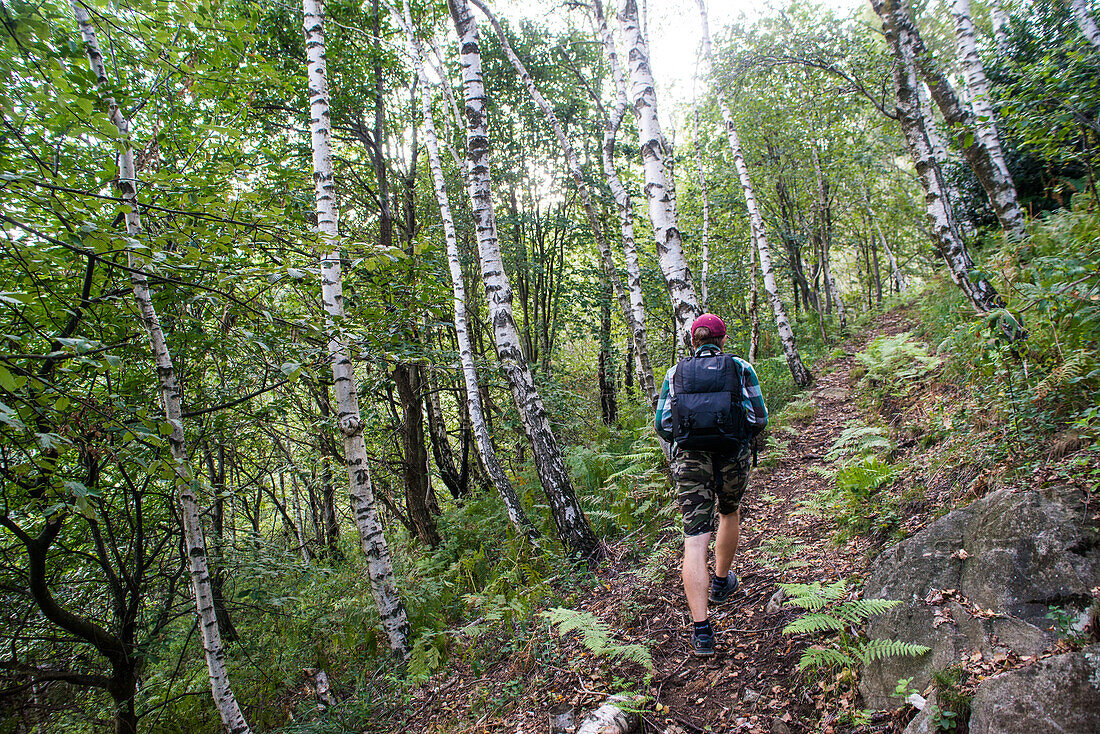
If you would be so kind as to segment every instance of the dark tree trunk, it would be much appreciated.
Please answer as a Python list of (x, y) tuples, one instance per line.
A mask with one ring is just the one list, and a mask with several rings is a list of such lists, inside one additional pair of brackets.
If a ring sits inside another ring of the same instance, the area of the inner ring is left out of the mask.
[(439, 510), (434, 504), (430, 489), (427, 453), (424, 438), (424, 425), (421, 403), (422, 386), (419, 366), (405, 361), (394, 366), (393, 374), (402, 410), (401, 440), (403, 451), (402, 467), (405, 487), (406, 510), (418, 538), (433, 549), (441, 540), (435, 520)]
[(610, 426), (616, 424), (617, 418), (616, 378), (611, 357), (611, 340), (610, 336), (611, 320), (610, 308), (611, 290), (610, 285), (605, 283), (604, 293), (601, 301), (600, 344), (598, 374), (601, 402), (601, 417), (604, 423)]
[[(451, 447), (438, 390), (430, 378), (421, 380), (425, 386), (424, 399), (433, 456), (441, 479), (454, 499), (460, 499), (466, 495), (469, 486), (463, 475), (456, 466), (454, 453)], [(464, 445), (464, 452), (468, 452), (468, 448)]]
[(224, 565), (224, 508), (226, 493), (226, 466), (224, 445), (218, 444), (216, 461), (210, 446), (204, 443), (203, 451), (214, 496), (214, 501), (211, 516), (213, 528), (213, 552), (210, 557), (211, 583), (213, 601), (220, 634), (224, 642), (237, 642), (238, 635), (224, 602), (224, 586), (227, 574)]

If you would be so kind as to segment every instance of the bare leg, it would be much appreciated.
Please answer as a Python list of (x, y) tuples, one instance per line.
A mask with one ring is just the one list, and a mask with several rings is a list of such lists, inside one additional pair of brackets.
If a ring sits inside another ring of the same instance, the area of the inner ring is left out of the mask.
[(709, 577), (707, 569), (707, 556), (711, 534), (710, 532), (694, 536), (685, 536), (684, 541), (684, 555), (682, 569), (682, 579), (693, 621), (698, 622), (706, 621), (708, 617), (708, 611)]
[(719, 515), (719, 525), (716, 537), (715, 548), (715, 574), (719, 576), (727, 576), (739, 543), (740, 529), (740, 518), (739, 509), (727, 515)]

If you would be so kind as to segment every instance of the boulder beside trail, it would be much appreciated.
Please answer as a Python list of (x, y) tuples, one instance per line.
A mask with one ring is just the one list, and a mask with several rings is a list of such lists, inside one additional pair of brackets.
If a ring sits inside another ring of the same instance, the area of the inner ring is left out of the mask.
[(893, 694), (899, 679), (910, 678), (912, 688), (923, 689), (929, 684), (932, 671), (947, 668), (980, 651), (988, 659), (1001, 652), (1030, 657), (1048, 648), (1056, 639), (1047, 615), (1053, 607), (1072, 615), (1082, 615), (1092, 602), (1092, 589), (1100, 585), (1100, 538), (1088, 524), (1084, 494), (1066, 486), (1047, 490), (997, 491), (941, 518), (913, 536), (884, 551), (873, 563), (864, 590), (864, 597), (899, 600), (903, 604), (870, 620), (868, 636), (929, 645), (932, 651), (922, 657), (892, 657), (865, 666), (859, 687), (868, 708), (897, 708), (905, 703)]
[(969, 734), (1063, 734), (1071, 732), (1100, 732), (1100, 645), (1094, 645), (1082, 650), (1043, 659), (1033, 665), (1001, 674), (983, 681), (976, 690), (971, 705)]

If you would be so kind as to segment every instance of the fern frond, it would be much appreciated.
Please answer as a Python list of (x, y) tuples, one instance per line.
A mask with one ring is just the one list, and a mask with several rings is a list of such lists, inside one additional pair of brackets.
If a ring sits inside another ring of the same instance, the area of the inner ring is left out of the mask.
[(575, 631), (580, 633), (582, 645), (595, 655), (612, 658), (618, 658), (641, 665), (651, 672), (655, 670), (654, 664), (648, 648), (640, 644), (621, 644), (612, 640), (612, 632), (607, 625), (591, 613), (558, 607), (547, 610), (542, 614), (552, 625), (556, 625), (560, 635)]
[(825, 669), (835, 667), (854, 667), (856, 660), (843, 652), (834, 648), (812, 647), (804, 651), (799, 662), (799, 670), (814, 669)]
[(810, 613), (802, 616), (785, 626), (782, 630), (784, 634), (799, 634), (830, 631), (843, 631), (848, 625), (844, 620), (827, 613)]
[(1088, 349), (1079, 349), (1073, 353), (1064, 361), (1047, 375), (1036, 387), (1034, 392), (1037, 397), (1042, 398), (1066, 386), (1079, 379), (1088, 372), (1093, 362), (1093, 355)]
[(895, 640), (881, 639), (875, 639), (861, 645), (858, 654), (861, 661), (865, 664), (890, 657), (903, 656), (918, 657), (929, 652), (931, 648), (923, 645)]
[(860, 623), (871, 617), (882, 613), (899, 605), (902, 602), (895, 600), (873, 599), (858, 599), (845, 602), (838, 606), (834, 613), (855, 624)]

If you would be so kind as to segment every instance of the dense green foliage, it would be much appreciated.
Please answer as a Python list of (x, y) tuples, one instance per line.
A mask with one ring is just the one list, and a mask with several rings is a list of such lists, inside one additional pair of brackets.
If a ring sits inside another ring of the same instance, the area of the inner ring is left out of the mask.
[[(104, 732), (117, 714), (105, 681), (112, 667), (82, 628), (43, 611), (49, 599), (123, 642), (141, 732), (218, 732), (198, 635), (156, 373), (132, 296), (128, 253), (147, 261), (150, 286), (175, 365), (231, 683), (255, 731), (316, 732), (360, 730), (419, 683), (454, 664), (480, 671), (511, 655), (556, 661), (561, 640), (546, 640), (547, 623), (581, 640), (608, 665), (653, 668), (647, 649), (618, 644), (614, 630), (571, 606), (590, 578), (559, 545), (519, 415), (494, 349), (461, 166), (466, 142), (457, 110), (438, 92), (435, 110), (469, 295), (468, 307), (489, 431), (540, 540), (517, 536), (474, 446), (458, 360), (442, 226), (423, 150), (413, 74), (402, 39), (380, 3), (332, 2), (325, 9), (344, 273), (344, 334), (352, 347), (372, 476), (414, 641), (407, 665), (389, 658), (350, 510), (320, 300), (301, 9), (291, 4), (88, 2), (108, 60), (109, 89), (98, 89), (68, 2), (0, 0), (0, 649), (0, 731)], [(831, 488), (802, 504), (835, 524), (838, 538), (902, 534), (906, 503), (924, 501), (899, 446), (954, 447), (972, 433), (983, 442), (965, 461), (1022, 473), (1052, 434), (1067, 446), (1091, 445), (1100, 435), (1100, 203), (1096, 189), (1100, 64), (1063, 3), (1041, 0), (1015, 8), (1007, 47), (983, 46), (1005, 147), (1031, 222), (1022, 242), (1003, 239), (973, 176), (955, 150), (945, 164), (972, 222), (971, 254), (1005, 299), (1005, 309), (977, 316), (946, 276), (926, 233), (921, 194), (892, 112), (890, 60), (868, 8), (846, 15), (796, 0), (785, 7), (717, 31), (715, 78), (688, 109), (670, 109), (681, 134), (672, 156), (681, 228), (693, 273), (702, 266), (703, 183), (709, 203), (710, 310), (728, 318), (731, 352), (748, 354), (753, 325), (746, 208), (717, 112), (720, 93), (733, 108), (772, 245), (776, 278), (807, 365), (844, 355), (836, 308), (823, 302), (823, 263), (829, 258), (853, 334), (886, 308), (914, 302), (919, 329), (874, 340), (856, 354), (855, 387), (877, 423), (846, 425), (829, 453)], [(671, 564), (663, 534), (677, 522), (667, 466), (631, 365), (630, 346), (557, 143), (487, 26), (483, 27), (497, 218), (523, 346), (586, 516), (601, 540), (653, 551), (633, 573), (646, 584)], [(577, 148), (619, 265), (618, 220), (598, 156), (613, 83), (582, 7), (504, 20), (507, 33)], [(920, 652), (901, 643), (872, 647), (848, 630), (881, 609), (851, 596), (847, 585), (788, 588), (810, 612), (789, 631), (839, 633), (803, 657), (803, 667), (852, 668), (862, 659)], [(628, 113), (614, 159), (634, 201), (651, 351), (657, 380), (678, 355), (672, 311), (646, 214), (637, 134)], [(756, 369), (774, 417), (763, 461), (779, 468), (788, 434), (816, 414), (813, 399), (792, 382), (761, 284)], [(406, 498), (406, 411), (420, 412), (428, 395), (438, 398), (443, 427), (417, 437), (427, 451), (438, 543), (419, 537)], [(144, 232), (128, 236), (118, 185), (121, 138), (105, 112), (111, 95), (130, 120)], [(440, 41), (432, 82), (462, 98), (446, 5), (428, 1), (412, 8), (422, 36)], [(933, 2), (918, 18), (939, 63), (954, 63), (945, 10)], [(306, 670), (326, 670), (341, 700), (321, 712), (304, 683)], [(404, 404), (395, 377), (399, 365), (423, 375), (421, 392)], [(778, 567), (797, 568), (796, 552), (778, 538), (766, 553)], [(910, 286), (905, 294), (890, 288), (889, 246)], [(617, 416), (601, 410), (599, 370), (617, 400)], [(931, 404), (919, 426), (907, 411), (921, 399)], [(1027, 338), (1008, 339), (1017, 317)]]

